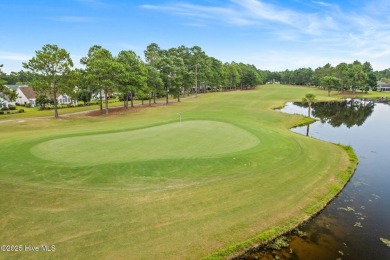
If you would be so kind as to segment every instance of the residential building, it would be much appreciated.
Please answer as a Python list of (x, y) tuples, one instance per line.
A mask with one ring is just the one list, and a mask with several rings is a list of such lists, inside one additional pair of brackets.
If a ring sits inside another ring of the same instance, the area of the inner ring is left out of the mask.
[[(14, 101), (10, 101), (8, 96), (5, 94), (4, 93), (0, 93), (0, 109), (3, 108), (8, 108), (10, 106), (15, 106), (15, 102)], [(8, 88), (12, 90), (16, 90), (13, 88), (9, 87), (9, 85), (4, 85)]]
[(15, 106), (15, 102), (9, 101), (7, 97), (8, 96), (4, 96), (0, 95), (0, 109), (3, 108), (8, 108), (10, 106)]
[(16, 91), (18, 96), (16, 102), (17, 103), (21, 105), (25, 104), (23, 105), (29, 104), (33, 107), (37, 106), (36, 105), (36, 99), (37, 95), (36, 94), (30, 86), (24, 85), (25, 86), (20, 86)]
[(386, 82), (378, 81), (377, 84), (378, 84), (377, 91), (388, 92), (390, 91), (390, 82)]
[(74, 101), (72, 101), (71, 97), (70, 97), (66, 94), (61, 94), (57, 97), (57, 101), (59, 105), (67, 104), (71, 104), (76, 105), (78, 104)]

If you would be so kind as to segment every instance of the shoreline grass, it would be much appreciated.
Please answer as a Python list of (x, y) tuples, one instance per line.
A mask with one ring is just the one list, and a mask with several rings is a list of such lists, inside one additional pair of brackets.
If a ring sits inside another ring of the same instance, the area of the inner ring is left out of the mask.
[(303, 216), (292, 218), (281, 226), (273, 227), (263, 232), (248, 240), (220, 250), (201, 259), (205, 260), (230, 259), (240, 256), (243, 256), (255, 249), (266, 245), (272, 241), (289, 233), (317, 215), (336, 198), (351, 179), (355, 171), (358, 164), (358, 160), (357, 156), (351, 147), (337, 144), (340, 147), (347, 153), (350, 159), (350, 163), (347, 169), (337, 174), (337, 181), (329, 187), (329, 193), (323, 197), (319, 199), (317, 203), (310, 206), (305, 210)]

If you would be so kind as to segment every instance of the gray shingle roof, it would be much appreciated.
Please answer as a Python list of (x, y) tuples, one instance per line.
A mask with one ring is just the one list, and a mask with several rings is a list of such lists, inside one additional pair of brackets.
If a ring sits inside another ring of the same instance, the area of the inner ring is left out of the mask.
[(24, 86), (26, 85), (7, 85), (5, 86), (15, 91), (20, 87)]

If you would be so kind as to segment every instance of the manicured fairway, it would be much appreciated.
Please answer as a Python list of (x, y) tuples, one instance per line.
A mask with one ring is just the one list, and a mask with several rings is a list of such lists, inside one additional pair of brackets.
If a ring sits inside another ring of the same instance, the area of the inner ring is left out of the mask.
[(293, 133), (288, 129), (302, 120), (300, 116), (283, 114), (272, 109), (290, 100), (300, 100), (308, 92), (315, 93), (318, 99), (327, 99), (327, 92), (300, 87), (282, 86), (262, 86), (255, 90), (208, 94), (185, 99), (181, 103), (132, 111), (126, 114), (94, 118), (78, 115), (58, 119), (28, 119), (0, 124), (0, 244), (28, 246), (55, 245), (55, 252), (0, 252), (0, 258), (25, 258), (88, 259), (92, 258), (115, 259), (176, 259), (223, 258), (235, 251), (262, 241), (304, 220), (330, 200), (346, 181), (351, 162), (345, 151), (338, 146)]

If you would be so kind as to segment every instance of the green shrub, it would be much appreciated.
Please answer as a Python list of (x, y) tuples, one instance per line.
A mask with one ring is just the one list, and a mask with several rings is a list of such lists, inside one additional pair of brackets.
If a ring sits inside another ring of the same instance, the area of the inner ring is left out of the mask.
[(31, 106), (31, 104), (30, 103), (26, 103), (25, 106), (26, 108), (30, 108)]
[(9, 108), (9, 110), (16, 110), (16, 107), (11, 105), (7, 108)]
[(24, 113), (25, 112), (24, 109), (19, 109), (18, 113), (19, 112), (20, 113)]
[(0, 115), (4, 115), (4, 111), (0, 111)]
[(5, 111), (9, 109), (6, 107), (2, 107), (0, 110), (3, 111)]
[(269, 244), (268, 243), (267, 248), (273, 249), (275, 250), (279, 250), (281, 249), (289, 246), (289, 242), (288, 238), (284, 236), (280, 236), (274, 240)]

